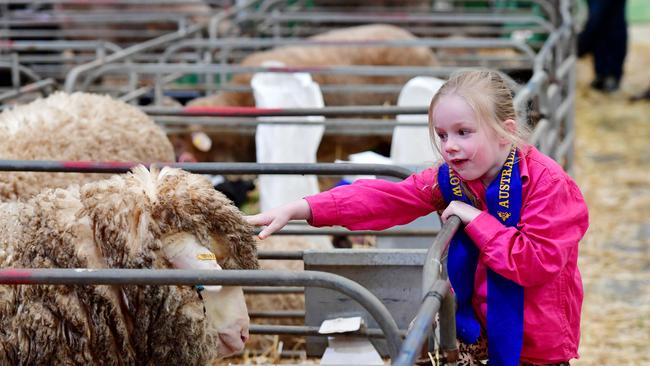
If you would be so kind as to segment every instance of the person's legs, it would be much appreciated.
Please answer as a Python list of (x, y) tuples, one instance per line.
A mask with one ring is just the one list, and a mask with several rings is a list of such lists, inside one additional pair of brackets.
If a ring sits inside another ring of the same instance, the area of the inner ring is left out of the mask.
[(611, 29), (607, 43), (613, 45), (610, 57), (610, 62), (608, 75), (612, 76), (618, 80), (622, 79), (624, 68), (623, 68), (627, 50), (627, 38), (628, 40), (627, 23), (625, 17), (625, 0), (609, 0), (613, 3), (610, 8), (612, 12), (612, 15), (610, 19)]
[(608, 0), (588, 0), (588, 19), (583, 29), (578, 36), (578, 48), (577, 46), (578, 58), (594, 51), (594, 47), (599, 43), (599, 40), (602, 36), (603, 25), (607, 20), (606, 6)]
[(598, 10), (608, 15), (601, 24), (601, 31), (600, 36), (594, 45), (593, 54), (596, 77), (592, 85), (594, 88), (608, 92), (614, 91), (618, 89), (620, 81), (623, 75), (623, 66), (625, 57), (627, 50), (627, 23), (625, 19), (625, 0), (599, 0), (599, 5)]

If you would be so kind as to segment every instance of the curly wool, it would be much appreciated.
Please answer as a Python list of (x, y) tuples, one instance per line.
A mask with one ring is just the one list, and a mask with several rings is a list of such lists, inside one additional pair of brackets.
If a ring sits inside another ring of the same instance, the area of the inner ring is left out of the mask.
[[(0, 159), (33, 160), (152, 162), (173, 162), (175, 157), (172, 145), (161, 128), (155, 124), (153, 120), (137, 108), (107, 96), (79, 92), (71, 94), (57, 92), (44, 99), (39, 99), (28, 104), (3, 111), (0, 115)], [(71, 184), (80, 184), (109, 177), (105, 174), (2, 172), (0, 176), (0, 200), (4, 201), (30, 198), (45, 188), (63, 188)]]
[[(215, 253), (224, 267), (253, 269), (258, 267), (254, 240), (250, 234), (251, 228), (223, 195), (213, 189), (206, 178), (166, 167), (160, 173), (139, 167), (132, 173), (88, 184), (80, 188), (73, 186), (66, 189), (49, 189), (23, 203), (13, 202), (0, 204), (0, 267), (61, 268), (172, 268), (162, 254), (161, 246), (165, 237), (180, 232), (189, 232)], [(98, 286), (21, 285), (0, 287), (0, 364), (127, 364), (204, 364), (216, 356), (217, 333), (207, 326), (202, 301), (190, 286)]]

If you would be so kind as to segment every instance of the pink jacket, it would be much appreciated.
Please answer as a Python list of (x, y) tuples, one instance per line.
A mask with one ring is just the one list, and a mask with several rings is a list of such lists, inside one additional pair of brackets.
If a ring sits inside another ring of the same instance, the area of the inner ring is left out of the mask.
[[(464, 182), (480, 201), (482, 213), (465, 227), (465, 231), (479, 248), (480, 254), (476, 272), (473, 305), (482, 324), (486, 324), (487, 298), (486, 266), (503, 276), (516, 282), (524, 287), (524, 335), (521, 361), (544, 364), (577, 358), (580, 333), (580, 318), (583, 295), (581, 276), (577, 266), (578, 244), (588, 228), (588, 210), (579, 188), (557, 163), (533, 147), (526, 147), (521, 155), (520, 168), (523, 183), (521, 220), (517, 227), (506, 227), (488, 213), (485, 203), (485, 189), (479, 181)], [(445, 204), (437, 184), (437, 168), (431, 168), (397, 183), (380, 180), (363, 180), (306, 198), (312, 210), (311, 224), (315, 226), (341, 225), (353, 230), (366, 229), (380, 230), (409, 222), (432, 211), (445, 209)]]

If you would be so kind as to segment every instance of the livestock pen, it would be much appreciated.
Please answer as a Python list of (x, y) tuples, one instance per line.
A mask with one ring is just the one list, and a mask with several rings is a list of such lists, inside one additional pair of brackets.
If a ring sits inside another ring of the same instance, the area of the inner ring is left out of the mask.
[[(62, 81), (71, 67), (98, 59), (122, 49), (173, 32), (191, 32), (190, 25), (206, 21), (213, 15), (233, 4), (229, 1), (212, 0), (202, 1), (158, 0), (146, 1), (119, 0), (97, 3), (88, 3), (72, 0), (46, 0), (40, 1), (8, 0), (0, 3), (0, 10), (3, 15), (0, 19), (0, 60), (12, 54), (18, 61), (44, 77), (52, 77)], [(142, 59), (150, 61), (155, 60), (150, 54), (139, 54)]]
[[(154, 107), (162, 105), (163, 96), (181, 93), (198, 96), (224, 91), (251, 92), (250, 85), (233, 85), (226, 82), (235, 75), (258, 72), (283, 73), (305, 72), (314, 75), (330, 75), (362, 81), (354, 84), (347, 83), (321, 84), (320, 87), (327, 101), (327, 94), (343, 94), (353, 100), (355, 94), (382, 94), (385, 101), (394, 101), (405, 80), (415, 76), (431, 76), (444, 77), (460, 67), (491, 67), (498, 68), (511, 75), (519, 109), (527, 112), (533, 131), (532, 142), (570, 171), (572, 163), (573, 108), (575, 96), (575, 56), (573, 48), (576, 27), (573, 17), (576, 5), (571, 1), (530, 1), (529, 6), (538, 6), (538, 15), (529, 14), (517, 8), (512, 13), (507, 9), (481, 9), (459, 13), (447, 12), (420, 15), (405, 13), (380, 12), (369, 14), (339, 13), (329, 10), (300, 12), (277, 1), (267, 15), (243, 7), (236, 11), (224, 12), (210, 19), (208, 36), (180, 39), (158, 39), (126, 49), (112, 57), (79, 66), (71, 70), (65, 81), (65, 90), (102, 90), (101, 79), (107, 75), (123, 75), (129, 82), (108, 92), (121, 99), (135, 102), (144, 95), (153, 100)], [(403, 50), (415, 47), (432, 48), (441, 66), (387, 66), (364, 64), (340, 66), (242, 66), (237, 63), (252, 52), (287, 45), (327, 48), (333, 46), (364, 48), (381, 47)], [(307, 26), (323, 24), (331, 26), (384, 23), (400, 26), (418, 37), (412, 40), (381, 41), (345, 40), (320, 42), (294, 36), (286, 37), (288, 29), (299, 29), (302, 37)], [(162, 51), (158, 63), (135, 62), (131, 59), (141, 52), (148, 52), (152, 47)], [(169, 110), (181, 124), (192, 124), (192, 113), (181, 116), (183, 110)], [(187, 75), (194, 75), (201, 82), (191, 85), (173, 82)], [(401, 84), (377, 84), (376, 79), (399, 76)], [(216, 24), (229, 24), (224, 36), (220, 35)], [(432, 29), (436, 30), (435, 37), (425, 32)], [(504, 28), (509, 30), (509, 37), (503, 37)], [(219, 125), (218, 119), (212, 119), (211, 125)], [(196, 61), (185, 62), (189, 57)], [(213, 116), (220, 116), (216, 109)]]
[[(445, 9), (430, 9), (431, 14), (420, 14), (373, 8), (355, 13), (349, 8), (344, 9), (297, 2), (288, 5), (283, 2), (253, 1), (217, 14), (208, 23), (194, 24), (185, 29), (121, 49), (71, 69), (65, 80), (65, 91), (83, 90), (109, 93), (118, 98), (137, 104), (152, 103), (142, 108), (173, 135), (198, 130), (217, 133), (228, 132), (251, 139), (257, 126), (267, 122), (258, 117), (300, 117), (296, 119), (274, 120), (279, 125), (321, 124), (333, 143), (342, 136), (379, 136), (386, 143), (397, 126), (425, 127), (425, 122), (398, 123), (397, 115), (426, 115), (426, 107), (402, 107), (380, 103), (369, 105), (328, 106), (316, 109), (288, 109), (163, 107), (164, 96), (188, 99), (226, 91), (251, 92), (250, 86), (228, 84), (234, 75), (259, 72), (274, 73), (306, 72), (313, 75), (362, 76), (367, 81), (353, 84), (321, 84), (320, 89), (326, 94), (350, 96), (377, 91), (393, 104), (404, 83), (377, 84), (374, 78), (428, 76), (445, 77), (459, 68), (481, 66), (501, 69), (510, 77), (518, 107), (527, 112), (533, 130), (532, 143), (559, 162), (568, 170), (573, 169), (573, 106), (575, 102), (574, 3), (568, 0), (548, 1), (526, 1), (522, 8), (466, 7), (468, 2), (450, 1)], [(387, 353), (395, 364), (411, 364), (443, 299), (448, 299), (446, 281), (432, 282), (444, 263), (444, 249), (458, 222), (445, 225), (428, 254), (424, 251), (417, 252), (416, 266), (423, 266), (421, 292), (424, 302), (415, 294), (416, 311), (398, 315), (410, 320), (398, 322), (388, 309), (366, 307), (379, 325), (359, 335), (374, 337), (382, 335), (388, 340)], [(441, 65), (435, 67), (358, 65), (306, 67), (296, 66), (239, 66), (239, 62), (253, 52), (281, 46), (320, 47), (385, 47), (395, 49), (423, 47), (433, 50)], [(319, 277), (323, 287), (339, 287), (313, 273), (245, 273), (240, 271), (200, 277), (198, 273), (185, 273), (182, 281), (162, 276), (156, 284), (184, 283), (235, 284), (251, 286), (312, 286)], [(389, 23), (407, 29), (418, 37), (414, 40), (317, 42), (306, 38), (323, 31), (368, 23)], [(187, 170), (199, 173), (317, 174), (319, 169), (294, 165), (276, 166), (254, 165), (240, 166), (180, 165)], [(145, 274), (126, 273), (130, 278), (105, 277), (103, 272), (85, 278), (63, 279), (68, 273), (49, 273), (41, 280), (34, 271), (34, 281), (57, 283), (80, 280), (89, 283), (144, 283)], [(297, 328), (275, 326), (251, 328), (267, 332), (315, 335), (317, 323)], [(441, 346), (453, 350), (453, 328), (446, 320), (441, 322)], [(378, 173), (361, 166), (331, 166), (337, 174)], [(5, 170), (39, 170), (44, 161), (24, 165), (10, 163)], [(368, 235), (423, 235), (405, 228), (390, 232), (364, 232)], [(289, 229), (284, 234), (338, 234), (338, 231)], [(270, 254), (267, 258), (305, 259), (305, 253)], [(54, 164), (47, 170), (84, 170), (75, 165), (69, 168)], [(325, 116), (322, 122), (305, 121), (307, 116)], [(411, 334), (406, 335), (406, 328), (417, 312)], [(252, 155), (237, 155), (244, 161), (252, 161)], [(377, 303), (364, 293), (362, 302)], [(363, 250), (352, 250), (363, 258)], [(251, 292), (268, 290), (250, 287)], [(183, 78), (197, 81), (193, 83), (182, 82)], [(283, 314), (256, 314), (275, 317)], [(321, 314), (326, 318), (340, 313)], [(310, 295), (306, 289), (307, 302), (309, 307)], [(109, 165), (102, 172), (113, 171)], [(438, 230), (424, 233), (436, 235)]]
[[(25, 269), (5, 270), (2, 274), (2, 284), (64, 284), (68, 283), (89, 284), (200, 284), (213, 284), (213, 276), (218, 283), (225, 285), (322, 287), (340, 292), (361, 304), (365, 315), (359, 313), (361, 308), (351, 307), (349, 302), (346, 309), (334, 313), (321, 303), (331, 297), (332, 293), (315, 293), (306, 295), (309, 310), (309, 298), (316, 304), (311, 307), (312, 316), (318, 319), (310, 326), (251, 326), (251, 333), (273, 333), (318, 336), (318, 324), (334, 314), (341, 316), (363, 315), (370, 327), (350, 334), (375, 338), (386, 338), (385, 354), (396, 360), (400, 351), (407, 360), (412, 360), (416, 355), (411, 347), (400, 350), (401, 338), (413, 314), (405, 309), (413, 310), (419, 303), (417, 295), (385, 306), (386, 298), (397, 298), (403, 291), (394, 278), (404, 269), (395, 265), (403, 265), (417, 257), (416, 264), (424, 267), (409, 277), (409, 286), (417, 285), (421, 278), (427, 298), (426, 307), (434, 307), (422, 314), (430, 319), (440, 306), (448, 285), (444, 277), (436, 283), (439, 274), (444, 276), (442, 255), (452, 234), (459, 227), (459, 222), (451, 220), (425, 258), (425, 251), (400, 250), (372, 252), (340, 253), (348, 257), (356, 254), (357, 258), (372, 258), (351, 263), (358, 269), (357, 277), (374, 265), (387, 265), (389, 269), (384, 269), (374, 274), (374, 280), (393, 283), (385, 293), (374, 294), (355, 282), (340, 276), (318, 271), (292, 272), (282, 271), (227, 271), (214, 277), (213, 273), (194, 271), (167, 273), (163, 272), (124, 270), (93, 270), (86, 272), (59, 270), (31, 270)], [(290, 164), (222, 163), (165, 164), (196, 173), (211, 174), (291, 174), (297, 172), (323, 174), (379, 174), (403, 178), (411, 172), (399, 166), (347, 164), (320, 164), (310, 165)], [(135, 163), (97, 163), (38, 161), (5, 161), (0, 162), (0, 171), (115, 173), (125, 173)], [(281, 252), (260, 253), (259, 259), (299, 259), (309, 256), (311, 266), (327, 266), (327, 262), (335, 261), (337, 265), (329, 270), (336, 273), (337, 267), (346, 266), (331, 252), (308, 251), (303, 253)], [(279, 234), (328, 234), (333, 230), (289, 230)], [(367, 232), (374, 235), (408, 235), (408, 232), (390, 230), (385, 232)], [(425, 333), (409, 337), (406, 342), (424, 342)], [(260, 317), (282, 317), (282, 312), (259, 314)], [(455, 335), (451, 333), (444, 344), (451, 345)], [(248, 293), (261, 292), (255, 288), (249, 288)], [(338, 301), (350, 301), (345, 297), (337, 296)], [(394, 317), (399, 317), (400, 323), (398, 327)], [(365, 283), (366, 287), (373, 288), (373, 284)], [(437, 232), (425, 232), (430, 236)]]

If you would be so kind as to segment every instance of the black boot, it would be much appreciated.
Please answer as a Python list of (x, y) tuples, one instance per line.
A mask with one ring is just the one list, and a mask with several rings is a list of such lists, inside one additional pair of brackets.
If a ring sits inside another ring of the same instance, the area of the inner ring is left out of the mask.
[(620, 85), (620, 79), (613, 76), (609, 76), (604, 79), (602, 91), (606, 93), (610, 93), (614, 92), (618, 90)]
[(591, 83), (591, 85), (590, 83), (591, 88), (601, 91), (603, 90), (604, 82), (604, 77), (599, 76), (597, 75)]
[(598, 90), (605, 93), (610, 93), (614, 92), (618, 90), (620, 85), (620, 79), (616, 77), (612, 76), (596, 76), (594, 80), (591, 82), (590, 86), (594, 89)]

